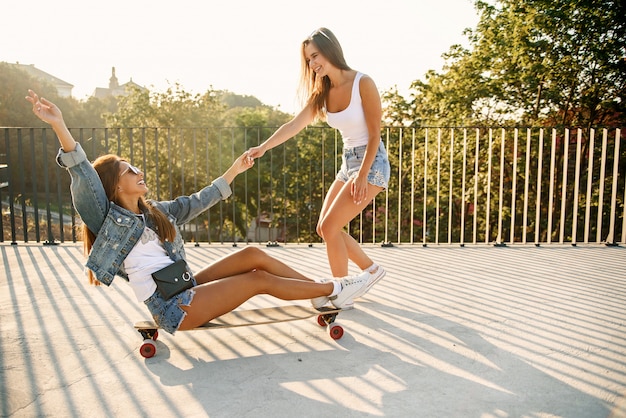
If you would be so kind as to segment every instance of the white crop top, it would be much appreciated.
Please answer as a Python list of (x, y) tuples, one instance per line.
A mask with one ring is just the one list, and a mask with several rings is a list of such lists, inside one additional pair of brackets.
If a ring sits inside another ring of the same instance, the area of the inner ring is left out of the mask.
[(326, 116), (328, 125), (340, 131), (343, 141), (343, 148), (353, 148), (359, 146), (367, 145), (369, 136), (360, 94), (360, 79), (364, 74), (357, 72), (353, 83), (350, 102), (347, 108), (339, 112), (334, 113), (328, 112)]

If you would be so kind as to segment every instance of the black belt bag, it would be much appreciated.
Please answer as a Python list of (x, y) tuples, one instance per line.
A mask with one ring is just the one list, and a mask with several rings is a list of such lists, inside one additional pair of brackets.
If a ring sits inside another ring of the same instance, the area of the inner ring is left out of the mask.
[(151, 274), (159, 292), (164, 299), (169, 299), (185, 290), (193, 287), (192, 275), (189, 270), (186, 262), (181, 259), (166, 267)]

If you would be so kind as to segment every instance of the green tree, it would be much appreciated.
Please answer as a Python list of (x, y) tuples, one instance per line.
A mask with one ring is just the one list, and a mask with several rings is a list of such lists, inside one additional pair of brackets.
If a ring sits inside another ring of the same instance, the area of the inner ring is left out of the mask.
[[(58, 149), (58, 142), (46, 124), (33, 115), (31, 104), (25, 100), (29, 88), (60, 106), (68, 123), (80, 125), (84, 120), (81, 103), (70, 97), (59, 97), (54, 86), (31, 75), (18, 67), (7, 63), (0, 63), (0, 123), (2, 127), (17, 127), (2, 130), (2, 138), (0, 142), (0, 163), (8, 165), (2, 172), (3, 180), (9, 182), (13, 191), (12, 199), (24, 206), (33, 204), (43, 193), (43, 183), (55, 179), (58, 172), (56, 164), (49, 162)], [(9, 199), (8, 188), (2, 191), (2, 200)], [(44, 141), (43, 136), (47, 129), (46, 135)]]
[[(444, 55), (446, 62), (441, 72), (428, 71), (424, 81), (416, 80), (411, 87), (412, 94), (408, 102), (413, 120), (439, 125), (537, 124), (587, 127), (602, 125), (616, 126), (623, 125), (626, 119), (626, 19), (626, 10), (623, 2), (615, 1), (528, 0), (524, 1), (500, 0), (489, 3), (478, 0), (475, 5), (481, 17), (476, 28), (465, 30), (471, 45), (468, 50), (456, 44)], [(405, 105), (401, 102), (392, 104), (392, 109)], [(398, 99), (392, 95), (387, 95), (388, 100)]]
[(65, 117), (72, 120), (79, 112), (80, 104), (77, 100), (71, 98), (59, 97), (54, 86), (47, 82), (33, 77), (21, 69), (7, 63), (0, 62), (0, 106), (0, 126), (13, 127), (42, 127), (47, 125), (33, 115), (31, 105), (25, 99), (29, 89), (36, 91), (42, 96), (58, 104), (63, 109)]
[[(590, 127), (622, 127), (626, 121), (626, 22), (623, 2), (605, 0), (599, 1), (496, 0), (491, 2), (477, 1), (476, 5), (480, 18), (476, 29), (466, 29), (469, 42), (468, 49), (454, 44), (444, 56), (446, 60), (441, 71), (429, 70), (423, 80), (413, 81), (410, 98), (403, 98), (394, 91), (384, 93), (386, 120), (414, 127), (482, 126), (487, 127), (512, 125), (558, 127), (559, 133), (554, 139), (556, 146), (556, 179), (562, 178), (563, 170), (574, 171), (574, 146), (569, 147), (569, 155), (565, 155), (564, 127), (583, 127), (581, 169), (587, 166)], [(480, 151), (475, 157), (473, 140), (468, 149), (468, 166), (472, 167), (474, 158), (478, 158), (479, 170), (468, 178), (469, 185), (478, 177), (480, 184), (485, 184), (485, 164), (492, 166), (492, 182), (502, 173), (505, 184), (511, 184), (514, 175), (512, 162), (517, 156), (513, 154), (511, 137), (504, 138), (498, 130), (488, 131), (480, 129)], [(459, 140), (453, 140), (445, 129), (430, 129), (428, 160), (421, 163), (428, 167), (427, 174), (429, 181), (440, 176), (441, 184), (450, 183), (455, 191), (461, 190), (458, 176), (446, 179), (445, 162), (447, 156), (453, 156), (455, 166), (459, 166)], [(478, 201), (483, 211), (489, 210), (492, 218), (479, 217), (479, 223), (492, 223), (498, 212), (496, 191), (498, 185), (492, 183), (490, 196), (488, 190), (478, 189)], [(559, 229), (562, 190), (560, 182), (554, 181), (553, 231), (546, 231), (546, 225), (541, 226), (542, 234), (552, 234)], [(466, 189), (466, 202), (461, 202), (459, 196), (453, 196), (449, 202), (441, 201), (443, 213), (453, 207), (452, 213), (473, 200), (473, 190)], [(417, 155), (423, 154), (426, 131), (418, 131)], [(553, 139), (547, 134), (543, 151), (544, 159), (548, 156)], [(531, 151), (536, 157), (538, 140), (536, 130), (531, 137)], [(544, 174), (542, 191), (549, 190), (548, 178)], [(433, 146), (433, 134), (441, 135), (442, 141)], [(417, 172), (415, 180), (418, 185), (423, 181), (422, 173)], [(572, 210), (567, 213), (566, 225), (571, 225)], [(444, 170), (439, 172), (437, 161), (443, 161)], [(432, 213), (433, 202), (428, 202), (428, 212)], [(491, 206), (487, 209), (485, 199), (490, 197)], [(502, 197), (508, 202), (511, 198), (508, 192)], [(569, 190), (566, 197), (571, 200), (574, 194)], [(494, 151), (490, 161), (488, 152), (490, 148)], [(564, 206), (570, 208), (573, 202), (569, 201)], [(502, 152), (505, 164), (500, 166)], [(506, 221), (511, 214), (503, 213)], [(562, 167), (568, 157), (568, 167)], [(548, 167), (549, 161), (544, 161), (543, 167)], [(532, 186), (528, 193), (536, 193)], [(489, 236), (485, 240), (490, 241), (495, 237)]]
[(229, 108), (254, 108), (259, 107), (263, 105), (261, 101), (254, 96), (244, 95), (240, 95), (227, 91), (220, 91), (219, 96), (220, 100)]
[[(108, 133), (106, 137), (99, 140), (101, 146), (108, 149), (117, 147), (126, 151), (124, 156), (132, 161), (140, 161), (147, 175), (154, 179), (156, 198), (160, 198), (161, 190), (168, 196), (184, 194), (197, 190), (221, 174), (234, 159), (251, 146), (257, 145), (291, 116), (263, 105), (256, 98), (215, 90), (209, 90), (202, 94), (190, 94), (178, 83), (163, 92), (131, 91), (129, 95), (119, 98), (115, 112), (105, 115)], [(269, 169), (251, 170), (236, 180), (234, 187), (235, 198), (229, 203), (221, 204), (214, 210), (215, 214), (203, 221), (212, 239), (230, 232), (229, 228), (235, 228), (238, 236), (245, 236), (248, 219), (240, 214), (246, 212), (255, 217), (264, 206), (258, 197), (252, 198), (245, 195), (245, 188), (235, 186), (244, 180), (251, 190), (270, 188), (279, 180), (281, 165), (270, 164)]]

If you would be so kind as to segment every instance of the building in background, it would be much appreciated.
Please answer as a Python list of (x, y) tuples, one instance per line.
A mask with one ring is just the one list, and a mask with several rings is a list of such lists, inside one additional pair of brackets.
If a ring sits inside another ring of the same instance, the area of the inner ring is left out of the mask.
[(115, 67), (112, 67), (112, 74), (109, 80), (109, 87), (107, 88), (97, 87), (93, 92), (92, 96), (100, 99), (112, 96), (123, 96), (127, 95), (130, 87), (136, 87), (142, 91), (146, 91), (147, 89), (133, 82), (131, 77), (129, 82), (120, 85), (115, 73)]
[[(34, 64), (7, 63), (7, 64), (23, 71), (32, 77), (46, 82), (54, 86), (57, 90), (57, 94), (61, 97), (72, 97), (72, 93), (73, 85), (40, 69), (36, 68)], [(132, 78), (126, 83), (120, 85), (115, 73), (115, 67), (112, 67), (112, 73), (109, 82), (108, 88), (96, 87), (91, 97), (100, 99), (108, 97), (126, 96), (130, 90), (129, 87), (135, 87), (142, 91), (147, 91), (146, 88), (132, 81)]]
[(39, 79), (51, 84), (56, 87), (57, 93), (60, 97), (71, 97), (74, 85), (62, 80), (35, 67), (34, 64), (22, 64), (18, 63), (12, 64), (8, 63), (8, 64), (25, 72), (34, 78)]

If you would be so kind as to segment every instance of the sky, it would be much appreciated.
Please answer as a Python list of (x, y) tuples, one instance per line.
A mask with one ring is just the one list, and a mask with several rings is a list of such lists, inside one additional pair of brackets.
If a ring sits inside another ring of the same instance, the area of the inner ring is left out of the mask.
[(296, 92), (300, 68), (300, 44), (316, 28), (325, 27), (333, 31), (341, 43), (348, 66), (372, 77), (381, 93), (395, 87), (405, 96), (412, 81), (422, 79), (428, 70), (441, 70), (444, 61), (441, 56), (454, 44), (468, 45), (463, 29), (475, 27), (479, 20), (471, 0), (322, 0), (305, 2), (296, 0), (111, 0), (101, 1), (69, 0), (3, 0), (0, 6), (0, 62), (30, 64), (73, 85), (73, 97), (82, 100), (91, 95), (96, 87), (107, 87), (113, 66), (120, 84), (131, 81), (155, 91), (163, 91), (178, 82), (188, 92), (203, 93), (210, 89), (227, 90), (238, 94), (255, 96), (264, 103), (290, 113), (297, 111)]

